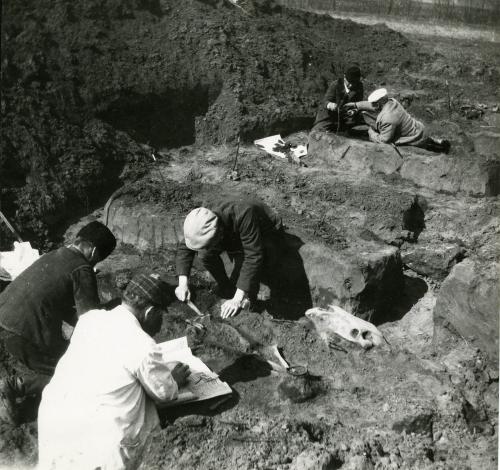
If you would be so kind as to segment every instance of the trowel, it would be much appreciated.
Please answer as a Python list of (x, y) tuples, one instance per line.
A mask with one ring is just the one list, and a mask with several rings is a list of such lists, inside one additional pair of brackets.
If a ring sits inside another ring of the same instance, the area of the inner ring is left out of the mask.
[[(188, 307), (195, 312), (197, 316), (200, 320), (208, 315), (202, 313), (191, 300), (186, 300), (185, 302)], [(203, 324), (198, 322), (194, 320), (185, 319), (184, 321), (188, 324), (192, 326), (196, 329), (200, 331), (204, 331), (206, 328)]]
[(197, 307), (191, 300), (187, 300), (186, 302), (187, 306), (193, 310), (199, 317), (205, 317), (206, 315), (201, 312)]

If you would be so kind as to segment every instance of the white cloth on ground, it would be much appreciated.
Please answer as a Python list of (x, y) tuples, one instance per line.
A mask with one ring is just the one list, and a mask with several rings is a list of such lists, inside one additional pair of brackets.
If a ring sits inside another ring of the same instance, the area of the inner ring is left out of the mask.
[(134, 469), (139, 465), (142, 453), (152, 432), (158, 427), (159, 421), (154, 401), (168, 401), (177, 398), (178, 389), (167, 365), (162, 359), (161, 351), (151, 337), (144, 332), (135, 317), (125, 306), (121, 305), (110, 311), (98, 310), (89, 311), (80, 317), (67, 350), (56, 367), (55, 374), (43, 392), (38, 417), (39, 469), (95, 469)]

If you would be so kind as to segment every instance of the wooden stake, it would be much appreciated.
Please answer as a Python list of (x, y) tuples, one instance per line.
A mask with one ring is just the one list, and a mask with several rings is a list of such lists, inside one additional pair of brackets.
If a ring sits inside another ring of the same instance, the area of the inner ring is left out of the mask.
[(18, 241), (22, 243), (23, 241), (20, 235), (19, 234), (10, 223), (1, 210), (0, 213), (0, 217), (4, 222), (17, 239)]

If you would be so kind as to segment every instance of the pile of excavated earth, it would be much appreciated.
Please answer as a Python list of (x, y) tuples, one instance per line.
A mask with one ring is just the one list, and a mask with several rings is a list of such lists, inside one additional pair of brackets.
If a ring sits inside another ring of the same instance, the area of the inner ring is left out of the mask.
[[(209, 275), (196, 263), (193, 277), (196, 304), (205, 314), (202, 333), (185, 321), (196, 317), (168, 291), (169, 305), (158, 341), (187, 335), (192, 350), (234, 388), (231, 399), (160, 410), (162, 425), (145, 457), (142, 468), (303, 470), (398, 468), (496, 468), (498, 435), (498, 362), (499, 262), (500, 122), (497, 114), (500, 73), (496, 48), (445, 45), (446, 54), (380, 26), (371, 27), (256, 2), (249, 15), (229, 2), (148, 0), (72, 2), (67, 1), (7, 2), (2, 6), (2, 152), (0, 156), (2, 209), (34, 246), (48, 248), (71, 238), (81, 224), (95, 217), (107, 223), (121, 243), (112, 255), (99, 266), (99, 288), (103, 302), (116, 298), (134, 273), (155, 268), (174, 288), (174, 253), (181, 236), (183, 218), (190, 209), (236, 194), (261, 199), (280, 214), (286, 226), (284, 256), (271, 287), (271, 299), (227, 321), (219, 318), (220, 303)], [(328, 84), (353, 60), (362, 66), (366, 91), (384, 85), (438, 136), (451, 138), (452, 151), (447, 155), (371, 143), (342, 135), (308, 134), (317, 105)], [(318, 334), (328, 332), (328, 324), (316, 328), (303, 314), (309, 308), (334, 305), (376, 324), (387, 341), (367, 351), (334, 335), (330, 347)], [(0, 465), (31, 465), (36, 463), (36, 422), (28, 420), (17, 428), (0, 424)], [(301, 165), (270, 156), (253, 146), (253, 139), (280, 132), (290, 144), (310, 144)], [(289, 364), (308, 368), (306, 379), (270, 368), (264, 351), (276, 344)], [(10, 372), (0, 349), (0, 376)], [(2, 236), (4, 249), (12, 240)]]

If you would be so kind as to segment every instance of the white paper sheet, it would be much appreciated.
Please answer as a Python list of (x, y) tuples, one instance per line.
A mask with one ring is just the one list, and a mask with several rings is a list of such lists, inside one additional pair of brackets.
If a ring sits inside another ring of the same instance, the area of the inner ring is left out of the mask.
[[(284, 145), (285, 143), (280, 134), (275, 135), (260, 139), (254, 141), (254, 144), (259, 148), (263, 150), (267, 153), (273, 156), (283, 159), (287, 159), (287, 153), (273, 150), (276, 145)], [(298, 162), (300, 158), (307, 155), (307, 145), (299, 145), (296, 147), (291, 149), (292, 156), (294, 160)]]
[(259, 148), (263, 150), (267, 153), (271, 155), (279, 158), (286, 159), (286, 155), (284, 152), (280, 152), (273, 150), (276, 145), (285, 143), (279, 134), (260, 139), (254, 141), (254, 144)]
[(179, 403), (200, 401), (232, 393), (230, 386), (225, 382), (221, 381), (216, 373), (212, 372), (200, 359), (193, 355), (187, 341), (187, 337), (183, 337), (173, 340), (158, 344), (161, 348), (165, 362), (181, 362), (188, 365), (191, 372), (186, 385), (179, 390), (179, 396), (177, 400), (168, 404), (167, 406), (174, 406)]

